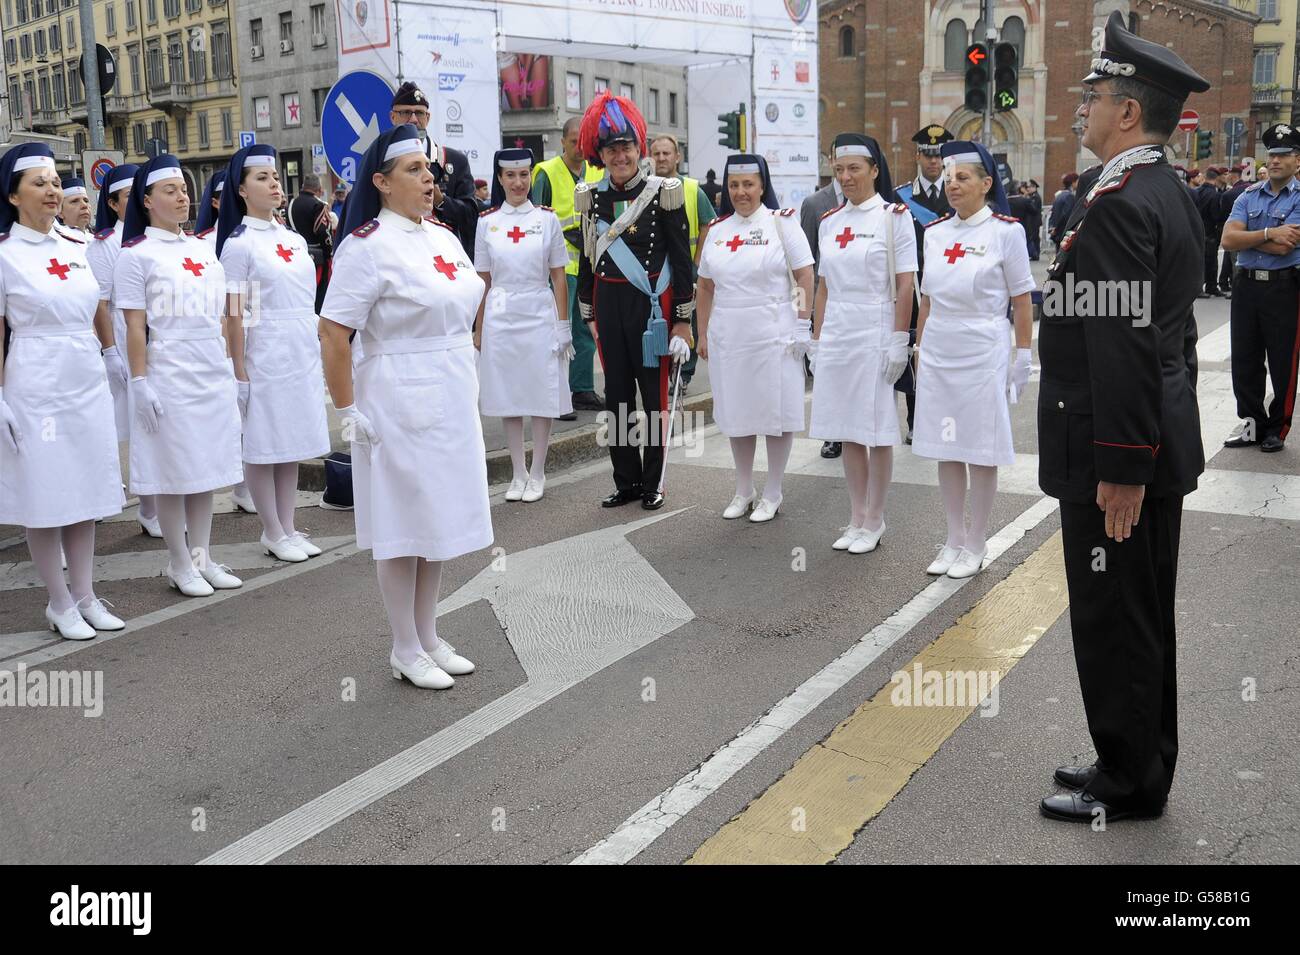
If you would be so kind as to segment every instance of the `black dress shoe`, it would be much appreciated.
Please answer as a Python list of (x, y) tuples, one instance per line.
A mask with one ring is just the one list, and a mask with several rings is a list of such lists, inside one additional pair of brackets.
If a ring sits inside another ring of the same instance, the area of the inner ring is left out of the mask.
[(577, 415), (575, 410), (568, 413), (558, 416), (558, 420), (563, 421), (573, 421), (577, 420)]
[(1102, 817), (1106, 823), (1127, 819), (1148, 819), (1160, 816), (1163, 811), (1163, 807), (1156, 809), (1125, 809), (1111, 806), (1097, 799), (1085, 790), (1074, 790), (1042, 798), (1040, 809), (1043, 815), (1056, 820), (1086, 823), (1091, 823), (1095, 818)]
[(1241, 448), (1255, 445), (1260, 442), (1255, 439), (1249, 439), (1242, 434), (1230, 438), (1224, 441), (1224, 447), (1229, 448)]
[(616, 491), (601, 501), (601, 506), (605, 508), (617, 507), (638, 499), (642, 497), (642, 490), (638, 487), (616, 490)]
[(605, 409), (605, 405), (604, 398), (593, 391), (572, 392), (572, 404), (575, 410), (586, 410), (599, 411)]
[(1075, 789), (1083, 789), (1096, 777), (1097, 769), (1095, 765), (1083, 766), (1067, 766), (1059, 766), (1054, 772), (1054, 780), (1061, 785)]
[(1284, 446), (1284, 441), (1279, 437), (1275, 435), (1269, 435), (1263, 439), (1260, 445), (1260, 451), (1268, 453), (1277, 452), (1283, 450)]
[(822, 457), (828, 459), (840, 457), (842, 453), (842, 442), (828, 441), (824, 443), (820, 453)]
[(647, 491), (642, 496), (642, 508), (648, 510), (655, 510), (660, 509), (663, 505), (665, 500), (665, 496), (662, 492), (656, 491)]

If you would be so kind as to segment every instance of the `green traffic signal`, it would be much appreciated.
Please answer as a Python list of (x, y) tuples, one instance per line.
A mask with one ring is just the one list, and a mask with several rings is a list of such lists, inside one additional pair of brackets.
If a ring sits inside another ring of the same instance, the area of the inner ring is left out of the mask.
[(1213, 131), (1203, 131), (1196, 132), (1196, 146), (1195, 159), (1199, 160), (1209, 158), (1213, 153)]
[(734, 112), (725, 113), (717, 116), (719, 121), (718, 132), (722, 134), (718, 140), (719, 144), (734, 150), (740, 150), (740, 136), (739, 132), (740, 120), (738, 113)]
[(1018, 105), (1018, 54), (1015, 46), (1010, 43), (1000, 43), (994, 49), (994, 104), (997, 111), (1007, 111), (1015, 109)]

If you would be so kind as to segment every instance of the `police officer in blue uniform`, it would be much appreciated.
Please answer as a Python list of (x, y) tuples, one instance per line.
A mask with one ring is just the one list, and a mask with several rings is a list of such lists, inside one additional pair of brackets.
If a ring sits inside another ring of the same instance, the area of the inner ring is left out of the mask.
[[(1300, 182), (1295, 176), (1300, 166), (1300, 130), (1279, 122), (1265, 131), (1262, 138), (1268, 152), (1268, 176), (1238, 195), (1223, 231), (1222, 248), (1237, 255), (1231, 306), (1231, 373), (1238, 414), (1245, 421), (1240, 431), (1224, 442), (1226, 447), (1239, 448), (1258, 444), (1262, 452), (1281, 451), (1290, 429), (1297, 390), (1297, 327), (1300, 322)], [(1265, 409), (1265, 364), (1273, 387), (1273, 399)]]
[[(1085, 712), (1098, 760), (1091, 766), (1059, 766), (1054, 779), (1067, 789), (1042, 800), (1040, 809), (1048, 818), (1089, 823), (1161, 814), (1172, 783), (1177, 752), (1174, 604), (1183, 497), (1194, 489), (1204, 466), (1196, 392), (1196, 327), (1193, 307), (1201, 287), (1204, 229), (1189, 192), (1168, 163), (1164, 151), (1189, 93), (1207, 91), (1210, 85), (1168, 48), (1133, 35), (1117, 11), (1106, 24), (1103, 49), (1083, 82), (1083, 143), (1104, 161), (1100, 173), (1086, 175), (1045, 284), (1040, 326), (1039, 481), (1044, 493), (1059, 499), (1072, 635)], [(1131, 294), (1100, 315), (1079, 297), (1104, 282), (1126, 282)]]

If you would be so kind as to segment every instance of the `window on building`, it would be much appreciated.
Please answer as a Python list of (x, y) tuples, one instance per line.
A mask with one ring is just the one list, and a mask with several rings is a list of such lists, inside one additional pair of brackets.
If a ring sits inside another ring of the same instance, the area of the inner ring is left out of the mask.
[(285, 127), (294, 127), (301, 126), (301, 105), (297, 92), (282, 93), (282, 122)]
[(49, 76), (43, 72), (38, 75), (38, 105), (41, 110), (46, 111), (51, 109)]
[(609, 79), (598, 76), (594, 78), (594, 94), (598, 95), (602, 92), (608, 90), (609, 86)]
[(163, 7), (165, 16), (169, 19), (179, 18), (181, 13), (180, 0), (164, 0)]
[(11, 37), (5, 41), (6, 59), (10, 64), (15, 63), (17, 59), (17, 42), (15, 38)]
[(1016, 16), (1011, 16), (1004, 21), (1000, 36), (1001, 42), (1010, 43), (1016, 48), (1018, 63), (1023, 65), (1024, 59), (1025, 28), (1023, 20)]
[(232, 63), (229, 27), (226, 21), (212, 23), (211, 30), (212, 62), (214, 76), (219, 79), (229, 79), (232, 75)]
[(160, 140), (167, 143), (167, 124), (165, 119), (156, 119), (151, 124), (150, 138)]
[(136, 10), (137, 0), (126, 0), (125, 5), (125, 25), (128, 32), (136, 30), (137, 26), (137, 15)]
[(326, 44), (325, 11), (325, 4), (315, 4), (310, 7), (310, 18), (313, 47), (322, 46)]
[(33, 20), (38, 19), (42, 14), (42, 5), (41, 0), (31, 0), (31, 16)]
[(112, 133), (113, 148), (118, 151), (125, 153), (126, 149), (126, 131), (124, 126), (113, 126)]
[(17, 20), (19, 24), (25, 24), (28, 20), (28, 9), (27, 0), (17, 0)]
[(168, 80), (173, 83), (180, 83), (185, 81), (185, 74), (184, 48), (178, 32), (167, 35)]
[(261, 18), (250, 19), (249, 38), (250, 45), (256, 49), (254, 56), (256, 58), (261, 55), (261, 51), (264, 50), (262, 22)]
[(192, 13), (202, 12), (203, 0), (186, 0), (185, 6), (187, 12)]
[(1263, 20), (1275, 20), (1279, 19), (1278, 14), (1277, 0), (1258, 0), (1258, 15)]
[(189, 77), (191, 82), (196, 83), (200, 83), (206, 81), (207, 77), (207, 60), (205, 51), (199, 51), (191, 50), (189, 64)]
[(157, 11), (157, 0), (145, 0), (146, 24), (155, 24), (158, 18)]
[(255, 129), (268, 129), (272, 127), (269, 101), (269, 97), (254, 97), (252, 101)]
[(209, 124), (207, 111), (199, 111), (196, 115), (196, 127), (198, 143), (200, 149), (207, 149), (210, 145)]
[(57, 67), (52, 72), (52, 83), (53, 105), (55, 109), (62, 109), (66, 107), (66, 88), (64, 72), (62, 67)]
[(38, 57), (46, 55), (46, 35), (44, 30), (37, 30), (34, 34), (34, 42), (35, 52)]
[(183, 114), (176, 120), (176, 146), (179, 152), (188, 150), (188, 124)]
[(286, 50), (292, 50), (293, 38), (293, 21), (291, 12), (281, 12), (279, 16), (279, 36), (282, 47)]
[(1253, 85), (1258, 86), (1265, 86), (1277, 83), (1277, 73), (1276, 69), (1278, 53), (1277, 49), (1256, 49), (1255, 54), (1253, 76)]
[(23, 59), (29, 59), (31, 56), (31, 39), (29, 34), (23, 34), (20, 39), (20, 46)]
[(5, 0), (4, 15), (4, 26), (10, 26), (14, 24), (13, 7), (12, 0)]
[(77, 40), (79, 29), (79, 25), (73, 18), (69, 17), (65, 22), (64, 36), (66, 39), (66, 45), (69, 50), (74, 50), (77, 46)]
[(74, 105), (84, 103), (84, 90), (79, 73), (74, 67), (67, 70), (67, 81), (69, 92), (69, 102)]
[(329, 88), (318, 88), (312, 90), (314, 125), (320, 125), (322, 119), (324, 103), (329, 91)]
[(33, 73), (25, 74), (23, 91), (28, 110), (35, 108), (36, 104), (35, 82)]
[(954, 19), (949, 21), (945, 30), (944, 41), (944, 70), (949, 71), (963, 71), (965, 51), (968, 45), (968, 36), (965, 22), (959, 19)]
[(647, 121), (650, 123), (659, 123), (659, 90), (654, 88), (649, 88), (647, 95)]
[(668, 94), (669, 116), (669, 123), (672, 127), (678, 125), (678, 94), (671, 90)]
[(222, 137), (222, 141), (224, 145), (232, 145), (234, 136), (233, 129), (233, 118), (231, 109), (227, 108), (222, 110), (221, 115)]
[(131, 92), (138, 93), (141, 88), (141, 59), (140, 50), (138, 44), (128, 47), (128, 57), (129, 71), (131, 83)]
[(49, 27), (49, 44), (51, 51), (57, 52), (61, 51), (61, 37), (59, 24), (56, 22)]
[(16, 78), (11, 80), (9, 90), (11, 110), (11, 115), (20, 117), (24, 115), (24, 103), (20, 86)]
[(165, 74), (164, 61), (160, 41), (156, 38), (150, 38), (147, 43), (145, 58), (147, 81), (150, 88), (161, 87), (165, 82)]
[(111, 2), (105, 5), (105, 31), (107, 36), (114, 36), (116, 33), (116, 16), (114, 4)]
[(74, 134), (74, 150), (77, 155), (79, 155), (86, 150), (86, 133), (77, 130)]
[(855, 54), (855, 37), (853, 27), (846, 25), (839, 30), (839, 56), (844, 57), (853, 57)]
[(133, 152), (137, 154), (143, 154), (146, 137), (146, 128), (143, 122), (138, 122), (133, 124), (132, 130)]

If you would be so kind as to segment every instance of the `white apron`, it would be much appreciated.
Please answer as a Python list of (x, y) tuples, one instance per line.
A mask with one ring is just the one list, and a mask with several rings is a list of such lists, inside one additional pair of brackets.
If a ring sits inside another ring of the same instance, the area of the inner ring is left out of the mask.
[(556, 214), (526, 201), (516, 208), (508, 205), (483, 213), (477, 228), (474, 261), (477, 272), (490, 274), (492, 283), (486, 297), (478, 367), (481, 414), (505, 417), (532, 416), (555, 418), (573, 411), (568, 383), (568, 363), (554, 349), (556, 314), (554, 297), (549, 284), (549, 269), (565, 266), (568, 259)]
[[(113, 275), (117, 259), (120, 253), (123, 223), (120, 219), (112, 228), (102, 230), (89, 241), (86, 252), (87, 260), (98, 283), (100, 301), (109, 302), (115, 343), (129, 372), (127, 352), (127, 331), (125, 318), (121, 310), (113, 301)], [(129, 437), (128, 386), (109, 381), (114, 403), (116, 431), (119, 441), (126, 441)]]
[(45, 235), (15, 223), (0, 244), (0, 313), (5, 315), (13, 333), (5, 361), (4, 400), (16, 415), (23, 438), (16, 456), (0, 441), (0, 523), (29, 527), (59, 527), (118, 514), (124, 505), (110, 390), (93, 320), (99, 297), (98, 284), (87, 263), (84, 244), (52, 232)]
[(847, 204), (823, 218), (819, 226), (820, 276), (827, 285), (827, 300), (817, 349), (809, 437), (821, 440), (853, 442), (867, 446), (890, 446), (902, 443), (895, 392), (884, 376), (889, 341), (894, 328), (894, 304), (890, 302), (885, 229), (893, 229), (895, 273), (916, 272), (915, 236), (910, 215), (894, 212), (877, 194), (858, 206)]
[(240, 424), (235, 381), (221, 330), (227, 283), (212, 246), (198, 238), (149, 227), (142, 241), (124, 244), (114, 275), (114, 300), (123, 309), (146, 309), (149, 332), (146, 375), (163, 408), (157, 432), (146, 432), (132, 411), (130, 445), (130, 488), (135, 494), (188, 494), (204, 492), (239, 483), (243, 477), (240, 456)]
[(798, 322), (789, 272), (813, 264), (812, 253), (792, 211), (776, 212), (761, 206), (746, 218), (733, 213), (714, 222), (700, 256), (699, 275), (714, 282), (713, 305), (707, 328), (709, 375), (713, 391), (714, 417), (722, 434), (733, 437), (803, 432), (805, 379), (803, 360), (790, 352)]
[(386, 211), (340, 243), (322, 313), (326, 319), (357, 330), (362, 349), (354, 369), (355, 402), (379, 435), (378, 445), (352, 442), (353, 486), (358, 547), (371, 550), (376, 560), (412, 556), (444, 561), (489, 546), (493, 539), (471, 327), (485, 287), (452, 230), (430, 222), (416, 223)]
[(1013, 220), (997, 218), (986, 207), (964, 221), (955, 216), (933, 223), (925, 232), (925, 272), (921, 291), (930, 297), (930, 311), (922, 333), (916, 379), (916, 400), (912, 451), (921, 457), (986, 466), (1010, 466), (1015, 460), (1007, 392), (1013, 329), (1006, 315), (1011, 297), (1033, 289), (1022, 227)]
[(330, 449), (315, 301), (315, 267), (303, 237), (276, 223), (246, 217), (224, 242), (220, 258), (230, 292), (246, 295), (244, 364), (249, 381), (248, 411), (243, 426), (242, 459), (255, 464), (287, 463), (328, 454)]

